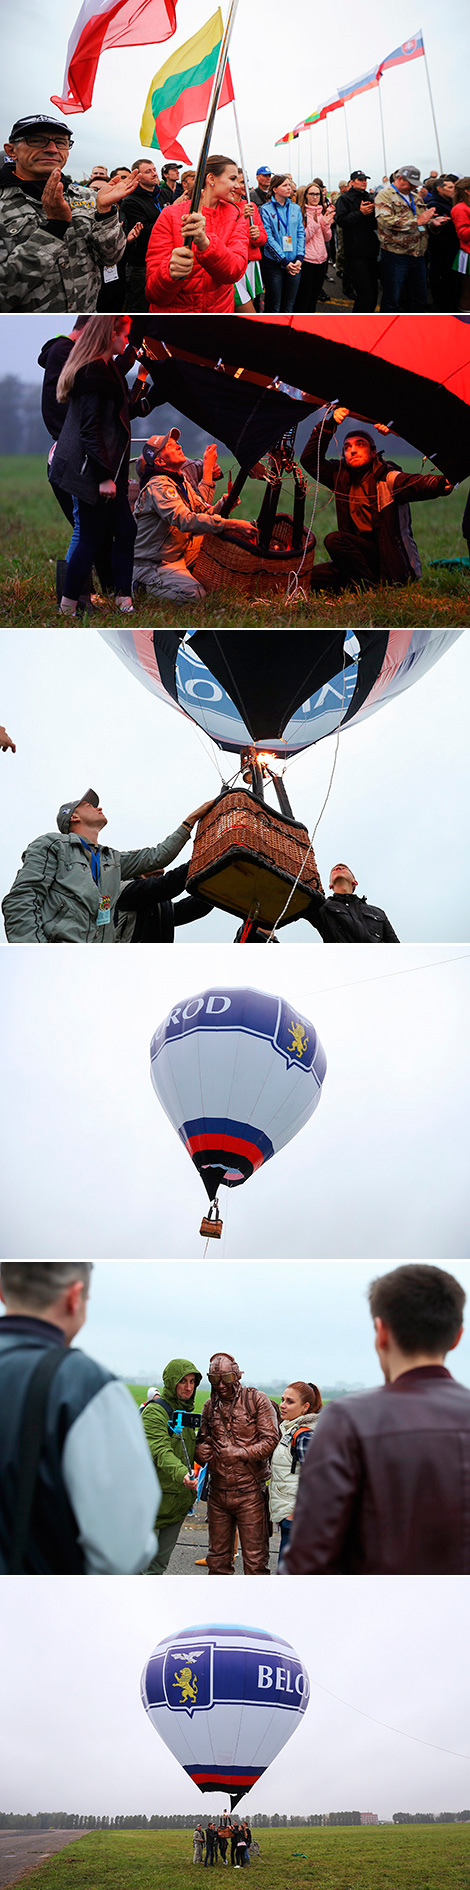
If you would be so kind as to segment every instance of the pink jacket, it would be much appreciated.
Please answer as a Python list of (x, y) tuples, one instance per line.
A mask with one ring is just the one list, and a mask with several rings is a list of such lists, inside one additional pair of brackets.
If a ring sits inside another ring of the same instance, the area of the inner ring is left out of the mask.
[(193, 246), (194, 268), (188, 279), (176, 282), (170, 277), (169, 264), (173, 248), (182, 245), (181, 223), (188, 210), (187, 198), (182, 197), (170, 206), (166, 206), (155, 223), (149, 241), (147, 253), (146, 291), (151, 311), (204, 311), (234, 312), (234, 284), (240, 280), (247, 267), (250, 246), (249, 225), (239, 210), (229, 203), (218, 202), (205, 213), (206, 234), (209, 238), (209, 249), (201, 253)]
[(453, 207), (451, 214), (452, 221), (458, 237), (460, 247), (463, 251), (470, 252), (470, 207), (462, 201)]
[(318, 219), (313, 209), (307, 205), (305, 237), (305, 261), (314, 264), (319, 264), (325, 261), (327, 256), (325, 237), (329, 237), (331, 226), (323, 214)]

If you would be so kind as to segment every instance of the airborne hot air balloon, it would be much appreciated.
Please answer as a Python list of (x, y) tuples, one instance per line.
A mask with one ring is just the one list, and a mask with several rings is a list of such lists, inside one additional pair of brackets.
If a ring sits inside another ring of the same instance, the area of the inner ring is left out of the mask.
[(202, 1625), (188, 1627), (158, 1643), (144, 1668), (141, 1680), (142, 1703), (155, 1729), (201, 1792), (219, 1791), (230, 1798), (232, 1810), (271, 1765), (301, 1721), (309, 1700), (309, 1678), (302, 1662), (288, 1642), (265, 1631), (236, 1626)]
[(279, 996), (248, 988), (217, 987), (177, 1002), (157, 1029), (151, 1043), (151, 1078), (157, 1097), (200, 1174), (211, 1203), (216, 1201), (218, 1186), (238, 1187), (298, 1133), (319, 1105), (327, 1058), (313, 1024)]
[(316, 631), (230, 631), (164, 632), (143, 626), (135, 629), (99, 630), (102, 637), (130, 671), (152, 693), (188, 717), (225, 752), (234, 754), (249, 750), (289, 759), (338, 730), (351, 728), (414, 684), (441, 658), (461, 634), (461, 630), (403, 629), (347, 633), (343, 630)]

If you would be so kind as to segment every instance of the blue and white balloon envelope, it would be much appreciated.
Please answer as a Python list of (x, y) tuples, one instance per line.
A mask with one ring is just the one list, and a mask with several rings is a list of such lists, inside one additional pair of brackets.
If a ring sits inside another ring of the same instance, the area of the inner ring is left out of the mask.
[(239, 1186), (293, 1138), (307, 1122), (319, 1103), (326, 1069), (325, 1052), (313, 1024), (283, 998), (253, 989), (219, 986), (177, 1002), (156, 1031), (151, 1044), (151, 1076), (156, 1095), (199, 1172), (211, 1201), (222, 1183), (229, 1188)]
[(220, 1791), (231, 1798), (232, 1806), (251, 1789), (281, 1751), (301, 1721), (309, 1701), (309, 1678), (303, 1663), (287, 1641), (261, 1630), (229, 1625), (200, 1625), (186, 1628), (159, 1643), (146, 1664), (141, 1679), (141, 1699), (153, 1726), (201, 1792)]

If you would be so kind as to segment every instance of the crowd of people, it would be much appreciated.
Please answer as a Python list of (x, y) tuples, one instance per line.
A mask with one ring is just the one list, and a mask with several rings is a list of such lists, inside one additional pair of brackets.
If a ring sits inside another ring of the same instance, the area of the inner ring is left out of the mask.
[[(66, 557), (56, 562), (57, 607), (61, 617), (72, 623), (98, 601), (93, 585), (96, 572), (103, 596), (113, 597), (118, 613), (130, 617), (143, 599), (194, 606), (207, 594), (196, 567), (203, 542), (222, 534), (256, 553), (259, 540), (258, 524), (226, 514), (225, 496), (216, 500), (215, 488), (222, 475), (213, 441), (199, 461), (187, 456), (177, 427), (149, 436), (137, 460), (135, 481), (130, 481), (131, 424), (134, 416), (147, 416), (158, 403), (154, 363), (143, 345), (138, 356), (130, 342), (131, 316), (76, 316), (71, 334), (51, 338), (42, 348), (38, 362), (43, 369), (42, 416), (53, 441), (47, 461), (51, 489), (72, 530)], [(421, 576), (421, 563), (412, 530), (410, 502), (448, 496), (453, 488), (444, 475), (407, 473), (377, 450), (373, 431), (352, 425), (338, 451), (337, 428), (348, 415), (347, 407), (338, 407), (320, 429), (316, 425), (301, 455), (301, 464), (313, 479), (334, 490), (339, 528), (324, 541), (330, 558), (312, 566), (311, 589), (409, 584)], [(254, 468), (258, 479), (270, 478), (261, 461)], [(470, 535), (469, 505), (461, 529)], [(386, 436), (388, 427), (377, 422), (375, 430)], [(334, 441), (335, 454), (326, 457)], [(310, 548), (317, 542), (310, 531)]]
[(327, 274), (333, 263), (342, 282), (342, 298), (357, 311), (383, 310), (470, 309), (470, 177), (434, 171), (422, 181), (418, 166), (400, 166), (370, 192), (366, 173), (357, 168), (332, 191), (319, 176), (300, 188), (290, 172), (275, 173), (261, 163), (252, 188), (237, 161), (225, 155), (209, 154), (198, 208), (191, 208), (196, 171), (173, 161), (162, 164), (160, 176), (152, 159), (145, 155), (111, 169), (96, 163), (86, 181), (73, 180), (69, 168), (73, 137), (70, 127), (42, 114), (17, 119), (4, 146), (4, 163), (0, 170), (0, 252), (2, 260), (1, 308), (9, 310), (127, 311), (314, 312), (318, 302), (328, 307)]
[[(207, 1502), (208, 1575), (231, 1575), (239, 1539), (245, 1574), (270, 1575), (269, 1538), (279, 1532), (279, 1575), (470, 1574), (470, 1497), (466, 1467), (470, 1438), (470, 1391), (451, 1374), (444, 1362), (462, 1338), (465, 1293), (455, 1276), (432, 1264), (404, 1264), (372, 1281), (368, 1298), (383, 1386), (323, 1402), (315, 1381), (291, 1379), (279, 1403), (267, 1392), (243, 1384), (241, 1368), (231, 1352), (214, 1352), (208, 1370), (210, 1393), (200, 1412), (194, 1407), (203, 1372), (185, 1355), (168, 1361), (160, 1388), (151, 1385), (140, 1413), (128, 1388), (72, 1342), (85, 1322), (92, 1269), (91, 1263), (1, 1263), (0, 1294), (7, 1310), (0, 1324), (0, 1573), (167, 1573), (186, 1516), (198, 1498)], [(214, 1863), (216, 1827), (212, 1824), (206, 1863)]]
[(250, 1827), (246, 1821), (241, 1821), (224, 1811), (220, 1818), (209, 1819), (204, 1827), (200, 1821), (193, 1830), (193, 1864), (204, 1864), (205, 1868), (215, 1866), (219, 1858), (226, 1868), (229, 1864), (228, 1852), (230, 1847), (230, 1864), (236, 1868), (242, 1868), (250, 1865), (250, 1853), (253, 1843)]
[[(37, 836), (25, 849), (18, 875), (1, 903), (8, 943), (142, 944), (173, 943), (176, 929), (199, 920), (212, 911), (210, 900), (187, 891), (188, 861), (169, 873), (164, 870), (186, 848), (195, 825), (215, 803), (206, 801), (184, 818), (170, 835), (153, 846), (121, 851), (102, 843), (100, 836), (108, 823), (95, 790), (90, 788), (80, 798), (62, 803), (57, 816), (56, 831)], [(328, 896), (312, 891), (303, 915), (325, 943), (399, 942), (385, 911), (357, 894), (357, 879), (346, 863), (337, 863), (331, 869)], [(248, 942), (259, 942), (267, 936), (253, 923)]]

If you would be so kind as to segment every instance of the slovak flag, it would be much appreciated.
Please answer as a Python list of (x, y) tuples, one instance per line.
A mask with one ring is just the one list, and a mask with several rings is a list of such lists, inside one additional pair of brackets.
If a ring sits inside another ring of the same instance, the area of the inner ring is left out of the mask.
[(84, 0), (68, 43), (62, 96), (51, 96), (51, 102), (67, 115), (88, 110), (92, 102), (94, 84), (100, 55), (103, 51), (123, 47), (148, 45), (168, 39), (176, 32), (176, 0)]
[(377, 70), (377, 78), (379, 79), (385, 70), (425, 55), (424, 42), (422, 29), (416, 35), (406, 41), (383, 60)]

